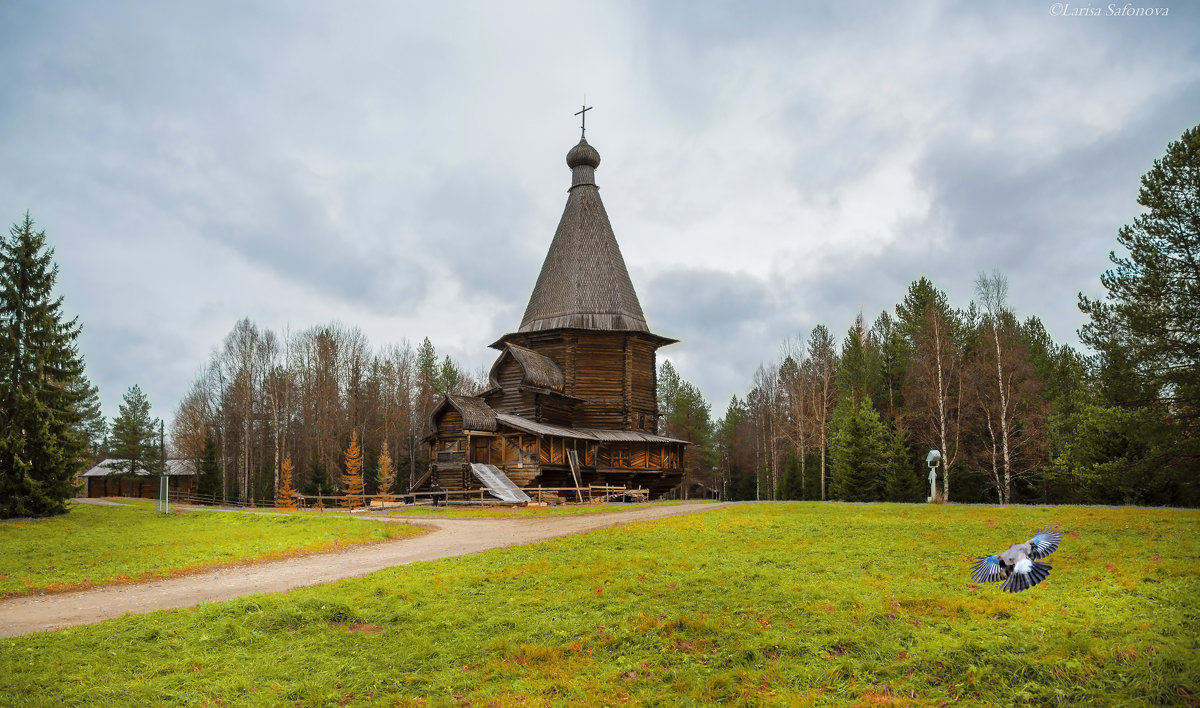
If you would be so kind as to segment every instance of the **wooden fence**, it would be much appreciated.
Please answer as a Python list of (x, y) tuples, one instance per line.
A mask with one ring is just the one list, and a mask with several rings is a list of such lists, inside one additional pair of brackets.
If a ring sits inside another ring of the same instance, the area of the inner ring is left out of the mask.
[[(351, 507), (351, 498), (346, 495), (295, 495), (298, 508), (352, 508), (376, 510), (401, 508), (409, 506), (470, 505), (515, 505), (493, 497), (486, 489), (472, 490), (446, 490), (397, 494), (355, 495)], [(645, 502), (650, 495), (647, 489), (607, 485), (590, 485), (583, 487), (529, 487), (521, 489), (531, 498), (531, 503), (542, 504), (572, 502), (580, 498), (585, 503), (626, 502)], [(170, 500), (175, 503), (250, 508), (274, 508), (274, 499), (239, 502), (187, 493), (171, 493)]]

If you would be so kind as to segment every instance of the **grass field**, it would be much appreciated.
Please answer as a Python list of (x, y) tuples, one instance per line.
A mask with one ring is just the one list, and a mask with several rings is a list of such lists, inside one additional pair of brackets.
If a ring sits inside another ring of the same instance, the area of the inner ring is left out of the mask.
[[(1200, 686), (1200, 512), (1134, 509), (801, 504), (743, 506), (629, 525), (540, 544), (396, 568), (332, 585), (156, 613), (0, 642), (0, 693), (31, 705), (439, 705), (470, 701), (475, 705), (941, 704), (1196, 704)], [(997, 584), (972, 586), (968, 569), (973, 556), (1001, 550), (1043, 526), (1059, 526), (1064, 538), (1046, 583), (1018, 595), (1000, 594)]]
[(274, 515), (196, 511), (156, 514), (154, 502), (130, 501), (127, 506), (74, 505), (68, 514), (54, 518), (0, 524), (0, 597), (39, 591), (55, 591), (188, 571), (208, 565), (293, 555), (335, 548), (341, 545), (382, 540), (420, 533), (419, 529), (333, 515), (300, 514)]

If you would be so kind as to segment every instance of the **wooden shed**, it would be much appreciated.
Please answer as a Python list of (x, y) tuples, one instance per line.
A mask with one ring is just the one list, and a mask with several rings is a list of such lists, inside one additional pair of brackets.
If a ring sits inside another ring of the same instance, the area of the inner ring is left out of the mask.
[[(128, 469), (126, 460), (109, 459), (82, 473), (81, 477), (85, 480), (87, 487), (86, 493), (89, 498), (108, 497), (138, 497), (157, 500), (159, 493), (159, 476), (142, 470), (131, 476), (120, 471)], [(169, 459), (167, 463), (167, 471), (169, 491), (172, 496), (179, 494), (194, 495), (196, 491), (198, 478), (196, 466), (193, 460), (183, 459)]]
[(682, 477), (684, 441), (657, 434), (656, 349), (676, 341), (650, 332), (595, 182), (600, 155), (583, 137), (566, 155), (572, 178), (567, 203), (518, 330), (501, 336), (491, 347), (501, 351), (490, 371), (489, 388), (478, 396), (447, 396), (431, 413), (431, 468), (417, 480), (416, 489), (478, 489), (483, 482), (473, 465), (486, 465), (518, 487), (573, 487), (579, 484), (613, 484), (645, 488), (656, 498), (676, 486)]

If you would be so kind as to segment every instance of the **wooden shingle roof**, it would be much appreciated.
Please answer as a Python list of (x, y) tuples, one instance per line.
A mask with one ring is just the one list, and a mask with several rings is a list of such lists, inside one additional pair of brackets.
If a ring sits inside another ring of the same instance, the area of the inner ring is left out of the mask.
[(493, 373), (491, 377), (493, 385), (498, 385), (494, 372), (507, 355), (512, 357), (516, 361), (523, 371), (522, 384), (537, 388), (546, 389), (560, 393), (565, 393), (565, 377), (561, 368), (550, 358), (526, 348), (512, 344), (507, 344), (504, 351), (493, 366)]
[(463, 430), (496, 431), (496, 413), (482, 398), (449, 394), (443, 403), (437, 407), (431, 415), (431, 420), (436, 420), (441, 409), (449, 404), (463, 416)]
[[(117, 468), (122, 465), (127, 465), (128, 461), (123, 459), (109, 458), (84, 472), (79, 476), (86, 477), (104, 477), (120, 474), (124, 471)], [(167, 459), (166, 464), (166, 476), (194, 476), (198, 474), (195, 462), (189, 459)], [(149, 471), (138, 467), (135, 475), (140, 476), (147, 476), (153, 474)]]
[(572, 428), (533, 421), (517, 415), (496, 412), (496, 418), (500, 423), (519, 430), (541, 436), (547, 435), (599, 442), (646, 442), (691, 444), (684, 440), (638, 431), (585, 428)]
[(519, 332), (532, 332), (565, 328), (601, 330), (649, 332), (648, 326), (594, 180), (594, 172), (600, 161), (599, 154), (582, 139), (568, 154), (568, 165), (572, 170), (572, 184), (566, 206), (523, 317)]

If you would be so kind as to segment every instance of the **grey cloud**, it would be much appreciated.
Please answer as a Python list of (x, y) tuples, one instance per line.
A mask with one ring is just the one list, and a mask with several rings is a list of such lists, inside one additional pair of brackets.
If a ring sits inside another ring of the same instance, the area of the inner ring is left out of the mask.
[(115, 414), (122, 395), (136, 383), (151, 400), (154, 415), (169, 420), (184, 389), (198, 369), (190, 343), (168, 327), (139, 322), (128, 323), (109, 322), (85, 324), (79, 347), (84, 351), (89, 377), (99, 389), (105, 409)]
[(676, 361), (682, 376), (699, 386), (713, 406), (721, 406), (732, 394), (743, 395), (749, 384), (750, 376), (759, 363), (774, 356), (782, 340), (779, 334), (789, 331), (795, 322), (795, 314), (769, 285), (753, 277), (700, 268), (669, 268), (650, 274), (644, 285), (636, 284), (652, 331), (681, 341), (660, 351), (660, 356)]
[(449, 277), (457, 279), (464, 290), (481, 292), (497, 298), (508, 299), (527, 297), (538, 272), (544, 252), (531, 251), (525, 248), (531, 232), (544, 231), (544, 238), (533, 239), (548, 246), (554, 231), (554, 224), (536, 222), (535, 204), (529, 195), (504, 178), (493, 178), (470, 166), (447, 173), (420, 199), (418, 220), (424, 229), (422, 236), (429, 244), (431, 255), (447, 268)]

